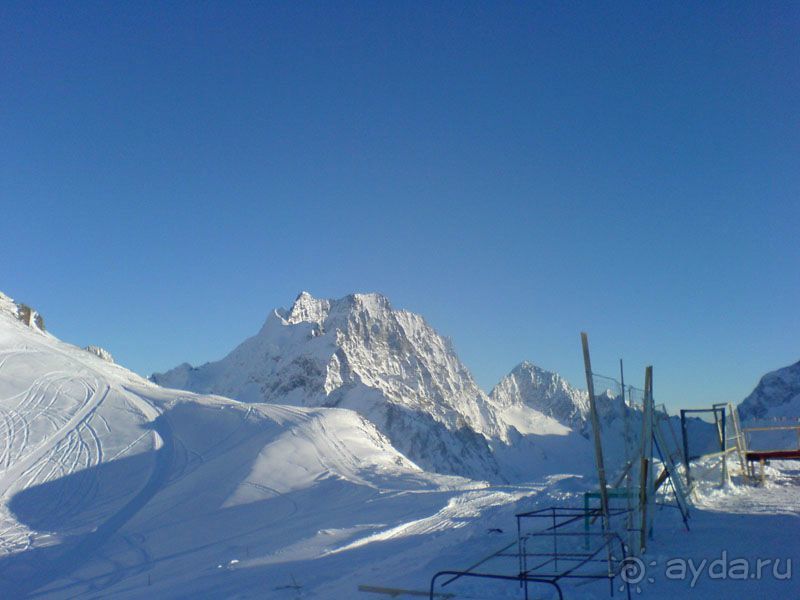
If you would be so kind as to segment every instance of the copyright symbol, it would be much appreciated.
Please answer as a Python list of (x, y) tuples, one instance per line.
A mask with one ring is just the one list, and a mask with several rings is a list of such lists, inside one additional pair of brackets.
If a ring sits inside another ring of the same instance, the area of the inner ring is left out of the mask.
[(645, 578), (645, 565), (643, 561), (636, 557), (626, 557), (622, 562), (622, 567), (620, 576), (623, 581), (634, 585), (639, 583)]

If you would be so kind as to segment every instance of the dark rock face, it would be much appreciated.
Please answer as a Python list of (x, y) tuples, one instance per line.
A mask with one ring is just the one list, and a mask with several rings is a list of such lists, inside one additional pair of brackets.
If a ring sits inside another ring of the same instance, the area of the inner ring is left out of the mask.
[(800, 419), (800, 361), (791, 365), (769, 373), (763, 376), (754, 390), (738, 407), (741, 420), (772, 418)]

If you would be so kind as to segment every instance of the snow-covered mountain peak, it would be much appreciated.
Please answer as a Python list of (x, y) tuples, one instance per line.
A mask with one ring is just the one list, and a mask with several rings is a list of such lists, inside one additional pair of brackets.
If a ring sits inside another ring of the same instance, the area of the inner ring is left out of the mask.
[(569, 384), (557, 373), (545, 369), (530, 361), (525, 360), (512, 369), (511, 373), (518, 376), (528, 376), (541, 384), (561, 386), (569, 387)]
[(372, 421), (408, 457), (426, 467), (445, 472), (487, 477), (497, 473), (486, 439), (502, 431), (489, 409), (488, 399), (456, 355), (449, 341), (442, 337), (417, 314), (393, 309), (388, 299), (379, 294), (353, 294), (337, 299), (319, 299), (303, 291), (288, 310), (275, 310), (257, 335), (247, 340), (221, 360), (195, 368), (182, 365), (166, 373), (151, 376), (160, 385), (218, 394), (252, 402), (267, 402), (307, 406), (336, 406), (354, 409)]
[[(258, 334), (245, 341), (221, 360), (195, 368), (185, 364), (161, 374), (154, 374), (150, 379), (163, 386), (226, 396), (248, 402), (285, 404), (306, 407), (339, 407), (354, 410), (370, 421), (403, 454), (425, 469), (477, 478), (514, 480), (532, 469), (547, 470), (548, 456), (561, 456), (566, 451), (581, 454), (587, 433), (588, 393), (573, 387), (559, 375), (527, 361), (519, 365), (487, 396), (458, 357), (450, 340), (438, 334), (421, 316), (410, 311), (394, 309), (387, 298), (379, 294), (353, 294), (337, 299), (320, 299), (302, 291), (289, 309), (275, 309)], [(604, 401), (602, 413), (612, 420), (615, 414), (610, 403)], [(529, 457), (538, 456), (543, 462), (532, 467)]]
[(767, 374), (762, 377), (754, 390), (739, 406), (739, 412), (742, 419), (784, 418), (789, 417), (796, 418), (800, 411), (800, 361)]
[(584, 425), (588, 412), (588, 395), (585, 391), (573, 387), (559, 374), (546, 370), (527, 360), (516, 366), (491, 392), (490, 397), (494, 404), (500, 407), (505, 407), (522, 404), (534, 409), (568, 427), (580, 430)]
[(330, 309), (330, 301), (313, 297), (310, 293), (303, 291), (298, 295), (290, 309), (285, 312), (285, 321), (290, 324), (304, 322), (321, 323), (327, 316)]
[(354, 293), (339, 299), (321, 299), (313, 297), (308, 291), (303, 291), (298, 295), (290, 309), (286, 311), (284, 317), (287, 323), (294, 324), (305, 322), (315, 323), (321, 325), (326, 321), (333, 321), (338, 322), (345, 321), (355, 313), (364, 313), (372, 317), (385, 317), (393, 311), (388, 299), (379, 293)]

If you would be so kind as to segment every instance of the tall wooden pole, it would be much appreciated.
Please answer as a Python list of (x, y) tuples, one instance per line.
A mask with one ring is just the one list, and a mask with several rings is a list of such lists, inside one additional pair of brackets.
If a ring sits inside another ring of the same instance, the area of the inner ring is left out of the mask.
[(649, 485), (651, 480), (652, 462), (652, 366), (647, 366), (645, 374), (645, 379), (643, 403), (642, 418), (641, 457), (640, 487), (639, 494), (639, 506), (641, 517), (640, 550), (644, 551), (649, 528), (648, 509), (650, 504), (652, 491)]
[(601, 435), (599, 417), (597, 410), (589, 348), (587, 333), (582, 332), (581, 337), (589, 401), (590, 417), (592, 425), (594, 441), (596, 465), (598, 473), (600, 492), (602, 522), (604, 533), (609, 533), (609, 509), (606, 478), (601, 441)]
[(648, 411), (649, 409), (648, 419), (647, 456), (650, 467), (648, 470), (647, 484), (648, 488), (648, 507), (647, 514), (648, 518), (647, 522), (648, 534), (649, 539), (653, 539), (653, 525), (655, 509), (655, 493), (654, 478), (655, 476), (653, 446), (653, 433), (655, 418), (655, 410), (653, 386), (654, 386), (653, 375), (653, 366), (648, 366), (646, 372), (646, 378), (648, 381)]

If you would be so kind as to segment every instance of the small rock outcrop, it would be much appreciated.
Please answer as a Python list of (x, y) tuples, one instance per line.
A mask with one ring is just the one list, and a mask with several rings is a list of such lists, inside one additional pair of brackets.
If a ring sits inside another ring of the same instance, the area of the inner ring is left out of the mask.
[(85, 350), (95, 355), (105, 361), (111, 363), (115, 362), (112, 354), (103, 348), (95, 345), (90, 345), (86, 347), (85, 346)]

